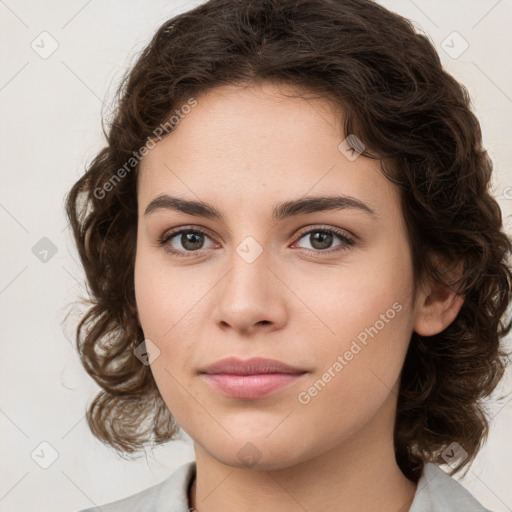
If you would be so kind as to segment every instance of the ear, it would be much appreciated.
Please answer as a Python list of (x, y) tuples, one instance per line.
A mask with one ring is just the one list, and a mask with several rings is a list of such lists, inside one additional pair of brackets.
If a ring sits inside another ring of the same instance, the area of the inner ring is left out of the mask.
[[(428, 282), (422, 289), (418, 295), (416, 303), (416, 310), (414, 324), (414, 331), (418, 334), (424, 336), (431, 336), (440, 333), (454, 321), (462, 306), (464, 298), (448, 287), (435, 282)], [(434, 263), (440, 268), (450, 281), (460, 276), (462, 272), (462, 263), (458, 264), (455, 270), (448, 271), (440, 256), (434, 255), (432, 258)]]

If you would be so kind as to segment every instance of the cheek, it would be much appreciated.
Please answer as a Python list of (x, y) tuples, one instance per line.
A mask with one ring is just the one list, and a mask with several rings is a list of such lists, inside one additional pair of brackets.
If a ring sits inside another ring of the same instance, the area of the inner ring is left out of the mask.
[(176, 286), (180, 286), (172, 276), (166, 275), (165, 268), (153, 262), (142, 252), (137, 255), (135, 266), (135, 293), (140, 322), (145, 338), (151, 340), (146, 346), (151, 363), (150, 369), (163, 400), (175, 419), (180, 425), (187, 424), (187, 418), (193, 414), (191, 406), (191, 389), (183, 374), (189, 361), (192, 342), (191, 336), (183, 336), (183, 329), (189, 320), (187, 313), (190, 309), (189, 298), (197, 292), (188, 287), (176, 292)]
[(395, 249), (389, 248), (382, 251), (378, 257), (373, 253), (370, 258), (362, 258), (340, 269), (335, 278), (330, 280), (321, 290), (311, 277), (303, 282), (296, 295), (307, 298), (307, 305), (319, 317), (308, 323), (309, 337), (315, 338), (315, 357), (319, 363), (320, 381), (317, 386), (323, 396), (319, 401), (342, 403), (354, 412), (363, 403), (378, 404), (389, 392), (398, 379), (408, 347), (412, 330), (412, 311), (411, 304), (412, 270), (409, 260), (401, 256), (403, 248), (397, 245)]
[(309, 425), (308, 431), (322, 432), (326, 435), (339, 435), (348, 436), (354, 433), (369, 421), (382, 408), (383, 404), (395, 400), (398, 382), (410, 338), (407, 304), (398, 301), (392, 302), (384, 300), (375, 302), (365, 310), (362, 306), (358, 317), (354, 317), (347, 311), (339, 313), (337, 323), (333, 325), (337, 335), (331, 337), (333, 343), (318, 344), (321, 348), (313, 353), (318, 369), (299, 391), (297, 398), (299, 412), (307, 416)]
[(296, 313), (298, 322), (307, 315), (309, 330), (315, 329), (318, 338), (324, 338), (325, 342), (320, 346), (334, 346), (338, 349), (342, 349), (347, 341), (359, 337), (364, 342), (366, 329), (371, 329), (375, 324), (380, 337), (386, 338), (394, 332), (403, 336), (410, 322), (410, 306), (412, 286), (412, 271), (411, 262), (404, 255), (406, 249), (398, 239), (396, 244), (382, 245), (382, 248), (360, 252), (344, 262), (336, 268), (320, 267), (306, 273), (300, 268), (294, 275), (290, 274), (286, 278), (294, 284), (293, 291), (302, 299), (301, 303), (297, 302)]
[(194, 305), (203, 292), (199, 285), (190, 278), (190, 267), (174, 268), (167, 264), (161, 250), (155, 252), (142, 248), (137, 253), (134, 272), (135, 296), (141, 325), (146, 337), (158, 340), (166, 339), (173, 335), (174, 326), (181, 328), (188, 320), (189, 313), (193, 315)]
[(204, 326), (204, 313), (200, 299), (208, 290), (207, 284), (193, 283), (190, 277), (190, 268), (174, 269), (162, 263), (162, 258), (155, 258), (141, 250), (136, 259), (135, 266), (135, 293), (140, 322), (145, 337), (154, 343), (153, 350), (150, 343), (146, 344), (151, 362), (151, 371), (162, 396), (169, 409), (179, 411), (187, 411), (190, 405), (189, 378), (194, 356), (198, 350), (197, 341), (200, 337), (201, 326)]

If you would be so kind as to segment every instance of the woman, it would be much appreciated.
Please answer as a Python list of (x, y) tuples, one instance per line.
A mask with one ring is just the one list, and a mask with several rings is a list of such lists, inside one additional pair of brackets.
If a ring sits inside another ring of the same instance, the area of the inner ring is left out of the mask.
[(502, 320), (511, 298), (510, 241), (503, 230), (500, 208), (489, 192), (492, 164), (482, 144), (480, 128), (465, 88), (443, 70), (435, 48), (406, 20), (369, 0), (211, 0), (164, 23), (127, 75), (119, 91), (119, 104), (107, 135), (108, 142), (67, 196), (67, 211), (91, 292), (91, 307), (77, 328), (77, 343), (84, 367), (103, 389), (89, 408), (87, 418), (93, 434), (122, 453), (140, 452), (147, 443), (162, 444), (186, 430), (194, 442), (195, 460), (182, 466), (164, 482), (100, 509), (106, 511), (317, 511), (485, 511), (484, 507), (438, 464), (449, 465), (452, 475), (471, 463), (488, 434), (488, 422), (480, 402), (494, 390), (504, 372), (505, 356), (499, 341), (512, 327)]

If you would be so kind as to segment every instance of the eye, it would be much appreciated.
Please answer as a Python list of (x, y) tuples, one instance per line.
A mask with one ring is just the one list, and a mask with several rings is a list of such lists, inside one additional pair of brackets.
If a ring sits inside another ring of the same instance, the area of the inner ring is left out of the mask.
[(183, 228), (164, 234), (158, 241), (159, 245), (165, 247), (165, 250), (177, 256), (186, 256), (186, 253), (197, 252), (204, 248), (204, 239), (209, 237), (204, 230), (187, 228)]
[[(310, 247), (306, 247), (308, 252), (316, 254), (323, 252), (327, 252), (329, 253), (347, 250), (352, 246), (355, 245), (355, 240), (340, 230), (333, 228), (322, 228), (309, 229), (308, 231), (302, 233), (299, 239), (304, 239), (309, 243)], [(333, 250), (332, 245), (336, 238), (342, 242), (337, 245), (335, 245)]]

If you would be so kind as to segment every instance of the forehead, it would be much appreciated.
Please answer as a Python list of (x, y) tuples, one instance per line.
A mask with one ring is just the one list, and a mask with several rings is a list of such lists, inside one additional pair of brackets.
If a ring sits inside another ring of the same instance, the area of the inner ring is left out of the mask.
[(325, 99), (296, 96), (303, 92), (290, 87), (265, 83), (247, 87), (230, 85), (215, 88), (196, 98), (197, 103), (186, 115), (182, 116), (175, 130), (155, 146), (142, 160), (139, 170), (139, 204), (141, 210), (157, 195), (163, 193), (218, 203), (239, 212), (241, 207), (258, 203), (260, 207), (307, 195), (327, 195), (331, 193), (350, 195), (378, 209), (396, 208), (398, 204), (398, 192), (380, 171), (380, 162), (362, 157), (351, 160), (338, 148), (345, 138), (342, 130), (343, 114), (337, 106)]

